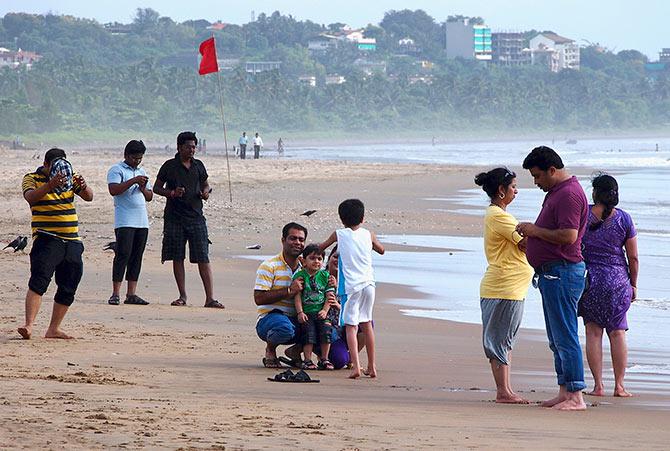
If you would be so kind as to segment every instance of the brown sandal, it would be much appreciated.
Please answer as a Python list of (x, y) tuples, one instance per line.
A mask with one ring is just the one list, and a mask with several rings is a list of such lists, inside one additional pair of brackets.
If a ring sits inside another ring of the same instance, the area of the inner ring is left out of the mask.
[(171, 306), (185, 306), (187, 305), (185, 300), (180, 298), (176, 300), (174, 300), (171, 304)]
[(282, 368), (282, 366), (280, 362), (277, 358), (271, 358), (263, 357), (262, 362), (265, 368), (274, 368), (274, 369), (278, 368)]
[(205, 304), (204, 307), (209, 308), (214, 308), (223, 309), (226, 307), (217, 300), (211, 300)]

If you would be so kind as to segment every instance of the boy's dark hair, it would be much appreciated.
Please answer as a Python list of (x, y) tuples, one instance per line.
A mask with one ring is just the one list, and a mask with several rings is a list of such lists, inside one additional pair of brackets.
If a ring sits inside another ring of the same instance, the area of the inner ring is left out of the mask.
[(143, 142), (144, 141), (138, 140), (130, 140), (126, 145), (124, 151), (124, 155), (132, 155), (141, 154), (143, 155), (146, 151), (146, 147)]
[(499, 167), (486, 172), (479, 173), (474, 180), (476, 185), (481, 186), (488, 196), (493, 200), (498, 196), (498, 190), (500, 186), (503, 186), (506, 190), (516, 177), (516, 174), (508, 169), (503, 167)]
[(540, 146), (533, 149), (524, 160), (522, 167), (528, 170), (534, 167), (546, 172), (551, 166), (557, 169), (563, 169), (564, 165), (559, 155), (552, 149), (546, 146)]
[(341, 220), (345, 227), (352, 227), (360, 224), (363, 222), (365, 209), (363, 202), (358, 199), (347, 199), (340, 204), (338, 208), (338, 213)]
[(44, 159), (45, 163), (49, 164), (55, 160), (61, 158), (66, 159), (66, 155), (65, 151), (59, 148), (50, 148), (45, 154), (45, 155)]
[(295, 229), (303, 231), (305, 233), (305, 237), (306, 239), (308, 233), (306, 228), (303, 226), (295, 222), (290, 222), (285, 225), (282, 230), (282, 238), (285, 239), (288, 237), (289, 232), (291, 229)]
[(194, 141), (197, 146), (198, 140), (195, 132), (188, 131), (184, 131), (179, 134), (177, 138), (177, 146), (181, 146), (183, 144), (187, 141)]
[(318, 244), (312, 243), (305, 247), (301, 255), (305, 258), (312, 254), (315, 254), (319, 256), (325, 257), (325, 250), (320, 249)]

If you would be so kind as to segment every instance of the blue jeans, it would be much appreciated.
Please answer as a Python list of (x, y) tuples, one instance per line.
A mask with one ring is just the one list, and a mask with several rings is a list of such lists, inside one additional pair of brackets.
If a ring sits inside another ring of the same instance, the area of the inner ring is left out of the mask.
[(585, 286), (585, 266), (584, 262), (576, 263), (560, 261), (545, 264), (535, 271), (539, 277), (538, 286), (541, 294), (547, 334), (550, 348), (553, 352), (558, 384), (565, 387), (569, 392), (576, 392), (585, 389), (583, 359), (578, 334), (578, 328), (577, 305)]
[(266, 342), (274, 345), (287, 344), (292, 344), (296, 342), (299, 328), (297, 322), (297, 318), (287, 316), (282, 313), (272, 312), (257, 321), (256, 327), (256, 332), (260, 339)]

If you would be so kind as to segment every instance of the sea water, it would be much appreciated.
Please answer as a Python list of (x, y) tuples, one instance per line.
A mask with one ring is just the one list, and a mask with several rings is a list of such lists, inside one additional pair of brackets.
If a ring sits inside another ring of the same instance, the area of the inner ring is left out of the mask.
[(606, 161), (608, 170), (615, 168), (645, 167), (654, 168), (670, 168), (670, 138), (589, 139), (580, 140), (573, 144), (567, 144), (566, 139), (530, 140), (450, 143), (439, 139), (433, 147), (429, 137), (425, 143), (375, 144), (287, 147), (283, 158), (332, 160), (391, 163), (397, 162), (412, 163), (434, 163), (460, 165), (495, 165), (502, 164), (519, 167), (529, 151), (539, 145), (546, 145), (555, 149), (569, 166), (580, 166), (597, 167)]

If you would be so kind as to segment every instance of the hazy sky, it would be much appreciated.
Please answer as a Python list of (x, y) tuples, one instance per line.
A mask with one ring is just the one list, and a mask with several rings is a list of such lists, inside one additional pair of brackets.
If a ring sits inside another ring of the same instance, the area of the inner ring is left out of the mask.
[(309, 19), (319, 23), (345, 22), (355, 27), (379, 22), (383, 17), (384, 12), (393, 9), (422, 9), (441, 23), (448, 15), (457, 14), (482, 17), (493, 30), (506, 30), (549, 29), (584, 44), (583, 40), (599, 43), (614, 51), (633, 48), (641, 51), (652, 59), (657, 59), (660, 47), (670, 47), (670, 1), (664, 0), (487, 0), (391, 0), (387, 1), (369, 0), (192, 0), (186, 1), (164, 0), (0, 0), (0, 15), (10, 12), (55, 13), (91, 18), (104, 22), (117, 21), (126, 23), (131, 21), (137, 7), (151, 8), (178, 21), (203, 18), (211, 21), (220, 20), (231, 23), (244, 23), (250, 20), (252, 11), (270, 13), (276, 10), (300, 19)]

